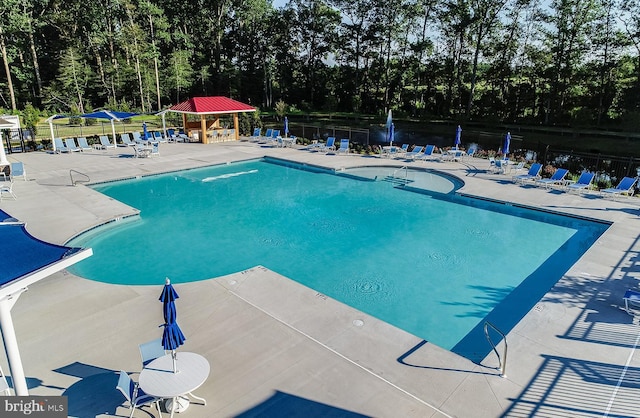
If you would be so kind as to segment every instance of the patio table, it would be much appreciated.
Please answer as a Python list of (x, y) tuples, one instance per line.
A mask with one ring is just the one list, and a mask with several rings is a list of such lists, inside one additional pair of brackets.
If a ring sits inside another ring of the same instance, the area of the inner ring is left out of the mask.
[(176, 356), (177, 372), (173, 373), (173, 362), (171, 354), (157, 358), (144, 367), (139, 376), (139, 386), (146, 393), (156, 397), (168, 399), (167, 410), (171, 412), (171, 418), (176, 411), (181, 412), (189, 406), (189, 399), (186, 395), (201, 401), (206, 406), (206, 399), (195, 396), (192, 392), (200, 387), (206, 380), (210, 371), (210, 366), (207, 360), (199, 354), (187, 352), (177, 352)]

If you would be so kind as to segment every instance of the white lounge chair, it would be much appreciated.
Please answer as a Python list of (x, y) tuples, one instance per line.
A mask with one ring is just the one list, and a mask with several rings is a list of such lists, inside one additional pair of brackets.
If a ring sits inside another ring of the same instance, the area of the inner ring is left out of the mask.
[(151, 149), (150, 156), (159, 156), (160, 154), (159, 149), (160, 143), (158, 142), (152, 142), (151, 145)]
[(0, 186), (0, 201), (2, 200), (3, 196), (7, 195), (13, 199), (13, 200), (17, 200), (17, 198), (13, 191), (13, 187), (14, 183), (13, 181), (10, 181), (9, 185), (4, 185)]
[(122, 133), (121, 136), (122, 145), (125, 146), (135, 146), (136, 144), (136, 142), (132, 141), (128, 133)]
[(626, 312), (632, 315), (632, 313), (629, 306), (630, 305), (635, 308), (640, 308), (640, 292), (638, 292), (630, 289), (625, 292), (625, 293), (623, 297)]
[(81, 152), (82, 150), (76, 144), (74, 139), (72, 138), (66, 138), (64, 141), (67, 148), (72, 152)]
[(10, 179), (13, 180), (16, 178), (21, 177), (26, 181), (27, 179), (26, 175), (26, 171), (23, 163), (21, 162), (14, 162), (10, 164)]
[(54, 138), (55, 152), (58, 153), (66, 153), (70, 152), (70, 151), (61, 138)]
[(112, 144), (109, 140), (107, 136), (103, 135), (101, 136), (99, 136), (100, 143), (102, 148), (104, 149), (111, 148), (116, 148), (116, 144)]
[(92, 151), (93, 149), (88, 143), (85, 137), (78, 137), (77, 140), (79, 148), (83, 151)]
[(608, 188), (600, 190), (600, 193), (604, 196), (611, 196), (614, 198), (619, 195), (623, 195), (632, 196), (634, 193), (635, 189), (634, 187), (636, 182), (636, 178), (624, 177), (620, 182), (615, 188)]
[(4, 393), (5, 396), (10, 396), (11, 394), (10, 387), (6, 379), (4, 372), (0, 366), (0, 392)]

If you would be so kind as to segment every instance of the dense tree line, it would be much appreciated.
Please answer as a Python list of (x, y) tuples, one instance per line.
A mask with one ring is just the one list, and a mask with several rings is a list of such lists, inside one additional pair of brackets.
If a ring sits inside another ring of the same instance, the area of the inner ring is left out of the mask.
[(0, 0), (0, 54), (4, 67), (0, 74), (0, 107), (16, 111), (28, 106), (60, 113), (82, 112), (105, 106), (120, 110), (155, 111), (194, 95), (226, 95), (267, 110), (281, 100), (294, 109), (385, 114), (388, 108), (410, 117), (444, 117), (547, 124), (579, 124), (595, 126), (630, 125), (640, 117), (640, 0), (291, 0), (282, 8), (275, 8), (269, 0)]

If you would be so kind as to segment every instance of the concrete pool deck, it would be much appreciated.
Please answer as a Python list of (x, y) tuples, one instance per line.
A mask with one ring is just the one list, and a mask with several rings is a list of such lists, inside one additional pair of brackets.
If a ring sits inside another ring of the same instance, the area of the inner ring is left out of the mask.
[[(463, 162), (409, 162), (352, 155), (327, 155), (289, 148), (271, 148), (243, 141), (215, 144), (163, 144), (158, 158), (134, 159), (129, 148), (62, 155), (40, 153), (10, 154), (9, 161), (24, 161), (29, 181), (15, 180), (14, 190), (19, 199), (1, 201), (0, 208), (27, 224), (27, 229), (37, 238), (60, 244), (91, 227), (138, 213), (134, 209), (81, 185), (71, 186), (70, 169), (88, 176), (93, 183), (268, 156), (337, 169), (366, 165), (406, 165), (439, 169), (464, 179), (462, 193), (613, 222), (612, 226), (508, 334), (507, 377), (499, 377), (497, 357), (492, 353), (478, 365), (353, 309), (260, 266), (217, 279), (178, 285), (178, 320), (188, 340), (180, 350), (201, 353), (212, 365), (209, 379), (194, 393), (207, 399), (207, 406), (193, 404), (179, 417), (286, 416), (337, 416), (413, 417), (638, 416), (640, 357), (636, 349), (640, 335), (637, 321), (621, 309), (625, 289), (638, 287), (639, 266), (640, 199), (605, 200), (594, 194), (583, 196), (512, 184), (509, 176), (488, 173), (488, 160), (472, 158)], [(20, 297), (12, 312), (28, 385), (32, 395), (68, 395), (71, 417), (128, 416), (122, 397), (115, 389), (117, 370), (127, 370), (136, 379), (141, 366), (137, 344), (159, 337), (161, 277), (158, 286), (120, 286), (95, 282), (62, 272), (36, 284)], [(544, 237), (522, 237), (523, 252), (528, 245), (544, 245)], [(184, 251), (172, 247), (170, 237), (157, 248), (167, 251)], [(3, 369), (8, 372), (5, 355), (0, 357)], [(149, 416), (147, 407), (134, 416)]]

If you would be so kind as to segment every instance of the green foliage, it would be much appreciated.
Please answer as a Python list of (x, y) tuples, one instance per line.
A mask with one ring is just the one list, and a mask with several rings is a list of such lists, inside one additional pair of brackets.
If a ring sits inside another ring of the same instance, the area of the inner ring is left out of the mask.
[[(391, 107), (408, 118), (457, 118), (495, 123), (567, 124), (639, 130), (636, 111), (640, 106), (640, 62), (636, 45), (640, 45), (640, 2), (573, 2), (565, 1), (508, 3), (504, 0), (441, 2), (430, 0), (291, 0), (285, 8), (275, 9), (269, 1), (202, 2), (196, 7), (186, 2), (148, 0), (100, 3), (3, 0), (0, 18), (10, 66), (9, 73), (0, 75), (0, 96), (4, 107), (12, 108), (9, 97), (15, 95), (20, 109), (30, 102), (56, 113), (82, 111), (92, 105), (127, 111), (150, 111), (196, 96), (223, 95), (267, 109), (276, 109), (276, 115), (316, 111), (358, 113), (376, 115)], [(39, 59), (41, 80), (35, 75)], [(288, 103), (284, 112), (277, 103)], [(181, 124), (179, 115), (173, 125)], [(10, 94), (9, 80), (14, 84)]]
[(40, 111), (34, 107), (31, 103), (28, 103), (22, 112), (22, 126), (27, 129), (31, 130), (35, 138), (37, 134), (37, 126), (41, 117)]
[(284, 117), (287, 112), (287, 106), (285, 102), (281, 100), (280, 100), (275, 104), (275, 109), (276, 113), (281, 120)]

